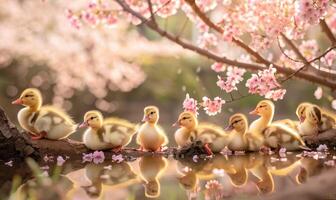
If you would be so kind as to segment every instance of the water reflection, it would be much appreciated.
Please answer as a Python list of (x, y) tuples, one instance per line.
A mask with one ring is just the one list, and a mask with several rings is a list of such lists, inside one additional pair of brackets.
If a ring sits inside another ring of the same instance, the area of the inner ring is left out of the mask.
[[(148, 198), (167, 199), (198, 199), (199, 196), (207, 196), (208, 198), (241, 197), (247, 197), (264, 195), (285, 190), (307, 182), (312, 176), (316, 176), (329, 168), (323, 163), (327, 160), (308, 157), (300, 157), (293, 153), (288, 153), (285, 157), (277, 155), (262, 155), (258, 153), (252, 153), (244, 155), (217, 155), (209, 160), (175, 160), (171, 158), (167, 159), (160, 156), (146, 156), (132, 162), (123, 162), (119, 163), (105, 162), (101, 164), (86, 163), (81, 169), (75, 170), (65, 174), (62, 178), (67, 186), (63, 189), (66, 199), (144, 199)], [(18, 196), (27, 190), (27, 185), (34, 183), (34, 179), (21, 186), (15, 193)], [(328, 155), (329, 160), (333, 155)]]

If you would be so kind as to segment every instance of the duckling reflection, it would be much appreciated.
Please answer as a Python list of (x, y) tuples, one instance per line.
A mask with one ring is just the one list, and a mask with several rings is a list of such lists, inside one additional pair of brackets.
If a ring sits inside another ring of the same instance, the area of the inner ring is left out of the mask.
[(281, 176), (287, 176), (293, 172), (300, 167), (301, 163), (300, 164), (300, 160), (297, 156), (296, 158), (296, 154), (289, 154), (282, 158), (279, 156), (267, 156), (266, 159), (266, 166), (268, 166), (269, 170), (272, 175)]
[(258, 162), (256, 162), (255, 166), (248, 170), (259, 180), (256, 182), (255, 182), (257, 187), (260, 192), (265, 194), (270, 193), (274, 191), (274, 181), (272, 176), (265, 163), (267, 162), (265, 162), (267, 158), (264, 156), (260, 155), (258, 158)]
[(88, 186), (84, 186), (82, 187), (90, 198), (97, 198), (101, 196), (102, 192), (102, 185), (107, 185), (111, 186), (122, 187), (127, 186), (136, 182), (137, 182), (137, 177), (128, 163), (123, 162), (121, 163), (112, 163), (110, 167), (109, 164), (105, 163), (100, 164), (96, 164), (90, 163), (85, 166), (85, 175), (92, 183)]
[(324, 165), (322, 160), (317, 160), (313, 158), (309, 157), (304, 157), (300, 159), (301, 166), (299, 171), (297, 175), (296, 176), (296, 180), (298, 184), (300, 184), (305, 183), (308, 179), (310, 177), (315, 176), (321, 174), (324, 169), (325, 169), (325, 165)]
[(177, 171), (180, 176), (179, 178), (178, 176), (178, 180), (183, 189), (187, 190), (188, 191), (192, 191), (196, 189), (199, 183), (199, 179), (204, 179), (208, 180), (214, 177), (213, 173), (212, 172), (213, 167), (211, 165), (210, 166), (208, 161), (201, 161), (196, 163), (192, 161), (188, 160), (179, 160), (177, 164)]
[(143, 185), (145, 189), (145, 193), (146, 197), (151, 198), (155, 198), (160, 196), (160, 184), (159, 179), (167, 167), (167, 161), (164, 157), (160, 156), (145, 156), (140, 159), (139, 163), (140, 173), (141, 178), (143, 182)]

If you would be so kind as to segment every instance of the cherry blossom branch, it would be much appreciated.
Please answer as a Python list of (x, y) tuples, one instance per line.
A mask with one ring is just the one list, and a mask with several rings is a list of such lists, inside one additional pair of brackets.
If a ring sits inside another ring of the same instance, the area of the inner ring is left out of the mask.
[(150, 17), (154, 24), (157, 24), (155, 18), (155, 16), (153, 12), (153, 9), (151, 0), (147, 0), (149, 9), (150, 11), (151, 16)]
[(286, 53), (285, 52), (283, 48), (283, 46), (282, 48), (279, 40), (279, 37), (277, 37), (277, 43), (280, 50), (283, 55), (289, 59), (295, 62), (303, 62), (299, 60), (297, 60), (291, 57)]
[[(309, 61), (306, 62), (311, 63), (312, 63), (318, 60), (319, 60), (331, 51), (335, 49), (336, 47), (336, 46), (331, 46), (333, 47), (329, 47), (325, 52)], [(293, 77), (301, 71), (307, 66), (305, 65), (299, 68), (299, 69), (288, 76), (283, 80), (279, 82), (281, 83), (281, 84), (287, 81)], [(297, 62), (296, 60), (292, 60), (296, 62)], [(301, 61), (297, 61), (299, 62), (301, 62)], [(286, 55), (285, 53), (284, 55)]]
[(281, 35), (286, 43), (294, 52), (302, 61), (303, 63), (308, 64), (308, 61), (307, 60), (302, 54), (296, 46), (293, 41), (288, 38), (285, 34), (281, 33)]
[(331, 30), (328, 25), (324, 19), (321, 19), (320, 21), (320, 25), (323, 31), (324, 33), (325, 31), (325, 33), (331, 42), (332, 44), (336, 44), (336, 38), (333, 34)]
[[(195, 0), (186, 0), (186, 2), (190, 5), (193, 10), (202, 21), (211, 28), (218, 32), (218, 33), (223, 34), (224, 32), (224, 30), (219, 26), (215, 24), (206, 16), (204, 12), (203, 13), (197, 5), (196, 6)], [(264, 58), (258, 53), (252, 49), (247, 45), (239, 39), (233, 37), (232, 40), (236, 45), (244, 49), (244, 50), (255, 58), (257, 62), (262, 63), (266, 65), (270, 65), (271, 63)]]
[[(192, 51), (215, 61), (229, 65), (240, 67), (252, 71), (256, 71), (265, 69), (266, 68), (262, 65), (251, 63), (246, 63), (233, 60), (229, 59), (226, 57), (219, 56), (215, 54), (204, 49), (198, 47), (174, 35), (163, 30), (159, 26), (155, 26), (153, 23), (149, 22), (145, 24), (151, 29), (156, 32), (160, 35), (177, 44), (184, 48)], [(328, 87), (332, 89), (336, 89), (336, 79), (330, 79), (326, 80), (324, 76), (320, 76), (320, 74), (316, 74), (307, 72), (300, 72), (295, 75), (295, 77), (301, 78), (305, 80), (313, 82)], [(143, 22), (147, 22), (147, 19), (137, 12), (132, 9), (122, 0), (115, 0), (124, 10), (124, 11), (129, 13), (136, 17)], [(292, 69), (279, 66), (274, 64), (274, 66), (278, 71), (278, 72), (286, 75), (290, 75), (297, 71)]]

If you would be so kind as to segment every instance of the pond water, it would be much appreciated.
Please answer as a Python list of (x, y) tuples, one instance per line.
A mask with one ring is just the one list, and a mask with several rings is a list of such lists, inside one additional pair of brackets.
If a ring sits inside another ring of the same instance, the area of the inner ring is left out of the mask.
[[(17, 189), (13, 190), (10, 199), (27, 199), (27, 195), (35, 195), (39, 199), (121, 199), (148, 199), (152, 198), (172, 200), (195, 199), (221, 199), (228, 198), (243, 199), (251, 197), (264, 197), (270, 194), (284, 191), (302, 184), (309, 182), (310, 178), (321, 174), (333, 165), (333, 153), (308, 153), (303, 158), (302, 154), (288, 152), (284, 154), (263, 155), (259, 153), (253, 153), (241, 155), (217, 155), (207, 160), (196, 159), (178, 160), (161, 156), (145, 156), (129, 162), (119, 162), (106, 161), (100, 164), (88, 163), (82, 163), (82, 160), (76, 160), (68, 159), (62, 167), (55, 167), (55, 162), (41, 162), (35, 172), (35, 178), (24, 179)], [(43, 175), (36, 175), (39, 169), (44, 171)]]

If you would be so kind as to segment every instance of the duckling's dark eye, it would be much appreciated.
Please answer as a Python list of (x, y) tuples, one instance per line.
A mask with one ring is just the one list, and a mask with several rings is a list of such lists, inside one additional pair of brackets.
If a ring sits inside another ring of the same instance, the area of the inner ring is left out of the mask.
[(188, 118), (184, 117), (182, 119), (184, 120)]
[(153, 111), (151, 112), (150, 113), (150, 114), (154, 114), (156, 112)]
[(23, 97), (33, 97), (33, 95), (30, 95), (28, 94)]
[(92, 120), (96, 117), (92, 117), (90, 119)]

